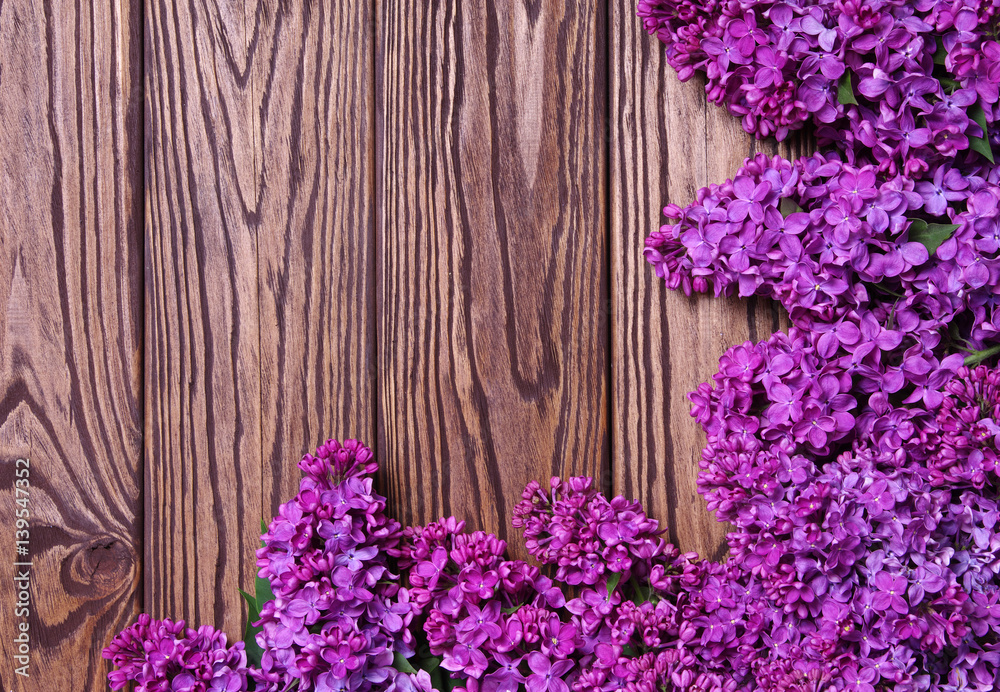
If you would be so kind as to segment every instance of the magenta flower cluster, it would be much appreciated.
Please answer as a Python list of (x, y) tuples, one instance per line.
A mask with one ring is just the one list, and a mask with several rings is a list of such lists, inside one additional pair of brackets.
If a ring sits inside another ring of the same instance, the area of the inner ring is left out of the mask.
[(197, 630), (186, 628), (184, 621), (154, 620), (148, 615), (141, 613), (136, 623), (119, 633), (102, 653), (117, 668), (109, 674), (110, 689), (119, 690), (134, 682), (136, 692), (235, 692), (247, 689), (247, 662), (243, 641), (228, 647), (226, 635), (205, 625)]
[(514, 512), (513, 524), (523, 529), (529, 553), (542, 565), (551, 567), (554, 579), (542, 575), (537, 567), (503, 558), (504, 542), (481, 532), (462, 534), (462, 523), (449, 518), (422, 528), (406, 529), (399, 565), (409, 576), (410, 599), (417, 609), (415, 620), (425, 634), (432, 666), (425, 666), (426, 680), (444, 690), (436, 665), (448, 672), (455, 689), (467, 692), (597, 692), (615, 690), (654, 692), (663, 689), (723, 689), (732, 686), (734, 668), (745, 676), (748, 662), (742, 659), (738, 643), (751, 630), (745, 616), (761, 593), (756, 581), (726, 566), (697, 560), (696, 554), (682, 555), (662, 538), (657, 522), (647, 517), (638, 504), (619, 497), (609, 500), (595, 490), (590, 478), (553, 479), (546, 487), (530, 482)]
[[(330, 441), (301, 462), (305, 475), (297, 499), (285, 504), (269, 528), (258, 561), (276, 596), (262, 613), (257, 643), (264, 649), (261, 668), (248, 670), (242, 644), (227, 650), (224, 637), (207, 627), (182, 637), (183, 623), (141, 621), (117, 637), (105, 654), (120, 668), (111, 675), (115, 690), (134, 680), (145, 690), (388, 690), (392, 692), (587, 692), (683, 690), (872, 690), (992, 689), (1000, 662), (1000, 605), (995, 581), (1000, 570), (996, 467), (1000, 425), (1000, 370), (962, 367), (942, 388), (939, 401), (902, 424), (869, 418), (836, 439), (800, 439), (786, 426), (781, 434), (726, 424), (711, 431), (700, 485), (720, 515), (734, 523), (731, 558), (724, 563), (703, 562), (663, 541), (661, 528), (634, 502), (603, 497), (586, 477), (529, 484), (513, 515), (531, 554), (552, 576), (527, 563), (505, 558), (505, 542), (482, 532), (465, 533), (463, 523), (452, 518), (403, 530), (383, 517), (384, 500), (370, 489), (375, 464), (361, 443)], [(810, 350), (802, 337), (776, 335), (767, 344), (768, 352), (723, 363), (747, 362), (753, 375), (719, 375), (717, 390), (707, 393), (706, 412), (767, 394), (763, 380), (825, 381), (826, 375), (807, 372), (823, 360), (796, 355)], [(750, 389), (715, 396), (742, 382)], [(374, 581), (357, 573), (375, 571)]]
[[(948, 160), (968, 154), (975, 138), (986, 139), (985, 124), (996, 121), (1000, 67), (1000, 46), (995, 37), (1000, 4), (994, 0), (817, 0), (753, 0), (639, 0), (638, 12), (648, 30), (665, 42), (667, 60), (685, 81), (698, 72), (705, 73), (707, 97), (741, 118), (744, 129), (761, 137), (773, 134), (780, 140), (809, 121), (815, 124), (821, 150), (840, 149), (852, 164), (875, 163), (882, 172), (915, 176)], [(971, 115), (967, 109), (978, 102), (978, 110)]]
[[(784, 135), (809, 120), (816, 126), (823, 153), (792, 162), (761, 156), (749, 160), (732, 180), (703, 189), (693, 204), (664, 209), (672, 221), (647, 239), (645, 255), (671, 289), (776, 299), (787, 308), (793, 327), (762, 342), (734, 346), (722, 358), (713, 383), (692, 392), (692, 412), (708, 433), (698, 485), (719, 519), (732, 522), (729, 565), (736, 585), (754, 579), (762, 594), (747, 612), (764, 623), (757, 641), (743, 641), (749, 676), (733, 675), (739, 689), (932, 690), (993, 690), (1000, 679), (1000, 543), (996, 449), (1000, 442), (998, 372), (978, 364), (1000, 353), (997, 310), (1000, 279), (1000, 168), (993, 165), (1000, 53), (996, 39), (998, 2), (837, 2), (802, 3), (640, 3), (640, 14), (667, 45), (668, 60), (687, 78), (696, 70), (706, 71), (709, 96), (739, 114), (748, 133)], [(795, 88), (778, 89), (779, 71)]]
[(714, 289), (717, 294), (764, 295), (782, 302), (797, 327), (827, 331), (824, 356), (829, 357), (836, 342), (854, 345), (865, 314), (881, 325), (880, 332), (896, 332), (880, 343), (923, 343), (955, 322), (972, 322), (965, 339), (976, 350), (997, 336), (1000, 322), (997, 306), (1000, 293), (1000, 168), (980, 165), (959, 167), (944, 163), (929, 180), (915, 182), (905, 176), (880, 174), (872, 165), (857, 167), (842, 161), (838, 154), (818, 154), (793, 162), (761, 155), (747, 161), (734, 179), (699, 190), (697, 201), (684, 208), (671, 204), (664, 213), (678, 223), (663, 226), (646, 240), (646, 257), (669, 287), (698, 292)]
[(374, 492), (372, 475), (377, 468), (370, 449), (354, 439), (341, 443), (331, 439), (299, 463), (303, 476), (297, 496), (283, 505), (262, 538), (265, 544), (258, 552), (259, 576), (269, 580), (275, 598), (262, 607), (258, 642), (263, 650), (260, 670), (252, 672), (258, 689), (279, 692), (294, 686), (299, 690), (356, 690), (360, 692), (381, 688), (391, 676), (395, 650), (403, 650), (413, 642), (408, 627), (412, 614), (406, 590), (400, 588), (398, 575), (389, 569), (389, 552), (397, 548), (401, 525), (385, 516), (385, 499)]

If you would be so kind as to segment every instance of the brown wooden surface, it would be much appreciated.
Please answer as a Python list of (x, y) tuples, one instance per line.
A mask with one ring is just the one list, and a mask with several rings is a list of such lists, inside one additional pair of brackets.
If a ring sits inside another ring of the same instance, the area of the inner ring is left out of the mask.
[[(140, 607), (141, 556), (142, 330), (142, 153), (141, 22), (139, 2), (93, 3), (43, 3), (3, 0), (0, 9), (0, 427), (0, 690), (103, 690), (107, 668), (99, 652), (114, 633), (128, 624)], [(14, 675), (14, 637), (21, 618), (15, 616), (14, 597), (15, 465), (19, 457), (30, 460), (30, 555), (19, 558), (31, 561), (30, 678)]]
[(691, 416), (687, 394), (718, 371), (718, 358), (733, 344), (762, 339), (788, 324), (778, 305), (762, 300), (718, 299), (712, 293), (690, 296), (668, 290), (642, 256), (644, 238), (664, 222), (662, 207), (671, 202), (683, 205), (694, 200), (697, 188), (732, 177), (746, 158), (760, 151), (798, 157), (808, 143), (798, 136), (779, 146), (774, 142), (758, 142), (742, 131), (738, 121), (704, 98), (704, 83), (699, 77), (682, 84), (664, 58), (660, 43), (646, 34), (637, 18), (632, 0), (611, 0), (611, 112), (621, 117), (612, 129), (610, 186), (612, 265), (611, 292), (614, 302), (612, 381), (613, 399), (611, 423), (615, 492), (641, 500), (648, 513), (668, 525), (669, 537), (681, 547), (717, 559), (725, 553), (727, 525), (715, 521), (697, 490), (698, 463), (706, 436)]
[(151, 613), (224, 627), (231, 635), (241, 633), (242, 605), (237, 588), (251, 588), (260, 518), (269, 519), (298, 486), (297, 459), (330, 436), (374, 440), (374, 286), (372, 47), (374, 22), (369, 2), (358, 2), (263, 5), (237, 3), (147, 4), (146, 82), (147, 98), (147, 349), (146, 386), (147, 552), (146, 607)]
[(340, 0), (332, 3), (285, 3), (257, 11), (251, 40), (256, 42), (253, 58), (255, 113), (255, 145), (260, 163), (258, 206), (260, 337), (264, 509), (268, 519), (297, 491), (299, 476), (296, 464), (302, 455), (330, 437), (360, 439), (375, 446), (375, 249), (373, 192), (374, 174), (374, 6), (370, 0)]
[(236, 634), (243, 614), (238, 588), (248, 588), (261, 506), (261, 442), (260, 353), (257, 271), (258, 255), (254, 221), (257, 216), (258, 166), (254, 146), (254, 114), (247, 23), (251, 21), (236, 4), (147, 2), (145, 6), (146, 177), (145, 272), (146, 320), (145, 367), (145, 610), (155, 617), (183, 618), (191, 624), (214, 624)]
[(474, 528), (508, 534), (510, 514), (527, 480), (555, 475), (608, 475), (605, 163), (605, 15), (597, 4), (413, 0), (381, 3), (378, 42), (381, 165), (378, 189), (380, 455), (387, 467), (390, 497), (403, 522), (422, 522), (454, 514)]
[[(719, 355), (733, 343), (765, 337), (784, 322), (771, 304), (671, 294), (642, 259), (642, 240), (660, 221), (663, 204), (692, 200), (698, 186), (728, 178), (757, 146), (725, 112), (705, 103), (701, 83), (680, 84), (636, 19), (632, 0), (574, 3), (475, 0), (307, 2), (200, 0), (93, 4), (57, 3), (44, 10), (24, 1), (0, 0), (0, 291), (0, 460), (3, 527), (13, 526), (13, 459), (31, 454), (38, 637), (28, 689), (105, 690), (99, 650), (140, 609), (241, 634), (243, 613), (237, 590), (251, 583), (258, 528), (298, 486), (297, 459), (327, 437), (360, 437), (376, 448), (392, 510), (405, 523), (453, 515), (511, 538), (514, 554), (525, 554), (509, 518), (527, 480), (596, 474), (602, 487), (642, 500), (682, 547), (718, 557), (725, 530), (707, 512), (694, 484), (703, 436), (688, 412), (686, 393), (715, 372)], [(9, 631), (0, 625), (0, 687), (11, 690)], [(12, 599), (9, 566), (0, 569), (0, 609)], [(4, 527), (0, 547), (11, 555), (14, 535)]]

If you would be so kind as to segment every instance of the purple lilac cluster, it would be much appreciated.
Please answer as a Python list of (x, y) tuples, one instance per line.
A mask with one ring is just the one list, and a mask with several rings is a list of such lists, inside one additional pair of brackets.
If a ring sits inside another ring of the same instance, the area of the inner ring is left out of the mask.
[[(759, 627), (745, 623), (744, 614), (760, 593), (755, 584), (743, 584), (728, 566), (699, 561), (695, 554), (682, 555), (662, 538), (657, 522), (647, 517), (638, 504), (619, 497), (609, 500), (594, 489), (592, 478), (552, 479), (546, 489), (536, 482), (529, 483), (514, 513), (513, 525), (523, 528), (529, 552), (542, 564), (553, 567), (555, 581), (541, 574), (538, 567), (502, 558), (505, 543), (483, 532), (462, 533), (463, 523), (450, 519), (407, 530), (399, 563), (409, 577), (410, 598), (420, 612), (417, 618), (435, 665), (447, 671), (459, 690), (471, 692), (611, 692), (656, 692), (661, 689), (725, 689), (729, 680), (748, 677), (751, 664), (740, 656), (739, 643), (746, 639), (759, 646)], [(436, 672), (426, 671), (425, 682), (435, 683)], [(406, 685), (427, 689), (407, 679)]]
[(1000, 677), (1000, 543), (996, 450), (1000, 439), (999, 372), (976, 364), (997, 354), (1000, 337), (1000, 169), (992, 164), (1000, 73), (996, 2), (838, 2), (808, 3), (640, 2), (639, 13), (667, 45), (667, 57), (684, 79), (703, 69), (710, 99), (728, 104), (750, 133), (779, 136), (811, 120), (826, 153), (791, 162), (763, 156), (748, 160), (732, 181), (702, 189), (693, 205), (664, 209), (672, 221), (647, 239), (645, 255), (671, 289), (773, 298), (786, 306), (794, 328), (762, 342), (736, 345), (723, 356), (715, 380), (692, 393), (693, 414), (708, 432), (698, 487), (720, 519), (732, 522), (729, 563), (735, 585), (755, 580), (761, 595), (747, 610), (748, 621), (763, 617), (760, 643), (743, 642), (755, 689), (918, 690), (993, 690)]
[(998, 372), (981, 366), (971, 370), (961, 365), (962, 356), (949, 356), (933, 370), (942, 382), (914, 398), (920, 387), (906, 383), (900, 392), (862, 391), (877, 381), (879, 367), (854, 377), (836, 361), (817, 355), (815, 334), (792, 329), (789, 335), (777, 333), (764, 343), (735, 346), (722, 359), (714, 390), (704, 384), (694, 396), (694, 412), (709, 432), (698, 486), (719, 518), (733, 523), (730, 560), (759, 581), (767, 604), (768, 636), (786, 661), (799, 656), (821, 670), (840, 670), (843, 676), (864, 674), (866, 686), (842, 688), (901, 690), (944, 689), (991, 689), (1000, 673), (1000, 639), (998, 497), (995, 449), (1000, 438)]
[(566, 681), (574, 692), (585, 692), (734, 689), (750, 675), (750, 662), (743, 654), (759, 645), (759, 623), (747, 618), (759, 591), (754, 580), (737, 567), (699, 560), (696, 553), (684, 554), (663, 539), (657, 521), (649, 518), (638, 504), (619, 496), (609, 500), (595, 490), (591, 478), (552, 479), (546, 490), (537, 482), (529, 483), (514, 513), (513, 526), (523, 528), (528, 550), (541, 564), (554, 566), (557, 579), (575, 587), (577, 595), (566, 603), (570, 621), (583, 637), (578, 667)]
[(875, 163), (881, 172), (917, 176), (958, 155), (975, 159), (971, 145), (974, 138), (985, 139), (984, 124), (996, 122), (1000, 71), (1000, 44), (996, 39), (1000, 3), (996, 0), (821, 0), (808, 2), (801, 0), (638, 0), (638, 13), (648, 30), (666, 44), (666, 58), (684, 81), (698, 72), (705, 73), (708, 100), (726, 105), (731, 113), (741, 118), (744, 130), (761, 137), (773, 134), (780, 140), (806, 123), (816, 124), (821, 149), (840, 149), (852, 164)]
[[(855, 346), (865, 319), (875, 319), (882, 332), (895, 332), (906, 342), (936, 348), (935, 337), (957, 323), (964, 324), (966, 346), (976, 350), (997, 337), (1000, 326), (1000, 167), (942, 165), (930, 180), (916, 182), (901, 175), (883, 176), (871, 165), (858, 167), (842, 161), (838, 154), (818, 154), (793, 162), (759, 155), (746, 163), (731, 181), (701, 189), (695, 202), (684, 208), (671, 204), (663, 212), (677, 222), (652, 233), (646, 242), (645, 256), (670, 288), (739, 296), (763, 295), (780, 301), (800, 329), (825, 331), (824, 356), (831, 357), (837, 344)], [(899, 345), (897, 336), (879, 338), (879, 344)]]
[(263, 650), (260, 671), (253, 671), (258, 690), (283, 691), (294, 685), (299, 691), (367, 690), (382, 689), (393, 673), (394, 651), (407, 649), (413, 642), (408, 626), (413, 613), (405, 589), (400, 588), (398, 575), (390, 571), (389, 553), (399, 544), (401, 525), (385, 516), (385, 499), (373, 491), (373, 474), (377, 468), (370, 449), (356, 440), (328, 441), (299, 463), (303, 476), (297, 496), (283, 505), (262, 538), (265, 545), (258, 552), (259, 576), (268, 579), (275, 598), (262, 607), (257, 640)]
[[(263, 608), (264, 671), (250, 671), (256, 689), (388, 690), (388, 692), (853, 691), (992, 690), (1000, 669), (1000, 536), (996, 445), (1000, 442), (1000, 370), (959, 366), (935, 399), (920, 406), (847, 405), (841, 393), (836, 410), (853, 417), (854, 427), (820, 438), (813, 426), (801, 434), (755, 399), (767, 398), (768, 389), (796, 386), (806, 407), (824, 404), (823, 388), (831, 385), (823, 359), (795, 329), (791, 335), (775, 334), (765, 345), (742, 344), (724, 357), (716, 390), (705, 388), (698, 415), (710, 430), (700, 487), (721, 517), (735, 523), (725, 564), (702, 561), (663, 540), (659, 525), (636, 502), (604, 498), (587, 478), (530, 482), (513, 514), (533, 558), (554, 571), (548, 578), (536, 566), (505, 558), (505, 543), (483, 532), (464, 533), (464, 523), (451, 518), (402, 531), (383, 516), (377, 495), (371, 513), (355, 498), (373, 496), (369, 482), (375, 469), (367, 448), (330, 442), (301, 463), (306, 475), (298, 498), (284, 507), (265, 535), (260, 573), (270, 579), (276, 599)], [(180, 640), (183, 624), (152, 622), (143, 615), (105, 653), (120, 669), (111, 675), (116, 690), (131, 680), (147, 685), (140, 690), (247, 690), (246, 658), (241, 645), (226, 650), (225, 638), (207, 627)], [(386, 556), (360, 555), (327, 540), (308, 551), (293, 536), (329, 531), (336, 509), (360, 522), (352, 541), (363, 549), (378, 544)], [(361, 579), (371, 597), (346, 594), (333, 576), (341, 566), (354, 573), (395, 559), (404, 578), (380, 570), (374, 583)], [(351, 570), (353, 558), (375, 562)]]
[(117, 691), (134, 681), (136, 692), (240, 692), (247, 690), (248, 676), (246, 653), (242, 641), (228, 647), (225, 634), (204, 625), (197, 630), (186, 628), (184, 621), (154, 620), (147, 614), (141, 614), (136, 623), (119, 633), (103, 652), (104, 658), (109, 659), (116, 668), (109, 676), (110, 688)]

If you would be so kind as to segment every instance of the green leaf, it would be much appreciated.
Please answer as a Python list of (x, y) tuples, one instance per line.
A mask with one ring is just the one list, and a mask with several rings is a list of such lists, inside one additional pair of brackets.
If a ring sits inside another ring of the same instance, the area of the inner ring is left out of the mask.
[(258, 576), (255, 583), (256, 589), (256, 604), (259, 613), (263, 608), (264, 604), (274, 599), (274, 597), (269, 580)]
[(850, 72), (845, 72), (840, 79), (838, 87), (838, 102), (844, 105), (858, 105), (858, 102), (855, 96), (851, 81)]
[(393, 667), (398, 671), (409, 674), (416, 674), (417, 670), (401, 653), (397, 652), (394, 655)]
[(944, 90), (947, 94), (951, 94), (960, 87), (960, 83), (952, 78), (942, 77), (938, 79)]
[(504, 614), (508, 614), (508, 615), (513, 613), (520, 609), (521, 605), (516, 605), (518, 606), (507, 607), (509, 608), (503, 608), (502, 611)]
[(440, 667), (441, 659), (437, 657), (429, 657), (431, 658), (424, 659), (419, 662), (419, 668), (427, 672), (432, 674)]
[(248, 628), (244, 635), (244, 648), (246, 655), (248, 665), (258, 669), (261, 666), (263, 651), (256, 639), (256, 632), (251, 632), (248, 624)]
[(244, 599), (249, 605), (251, 611), (256, 610), (256, 598), (245, 591), (239, 588), (239, 592)]
[[(255, 580), (255, 595), (252, 595), (242, 589), (238, 590), (248, 605), (248, 615), (243, 639), (248, 662), (251, 666), (259, 666), (263, 652), (256, 640), (256, 635), (263, 629), (252, 624), (259, 621), (261, 611), (265, 603), (274, 599), (274, 597), (269, 580), (262, 578), (258, 575)], [(266, 533), (267, 527), (265, 522), (261, 519), (261, 534)]]
[(995, 164), (994, 155), (988, 141), (980, 137), (970, 137), (970, 147), (975, 151), (985, 157), (991, 164)]
[(783, 218), (787, 218), (794, 213), (804, 212), (804, 210), (795, 202), (790, 198), (782, 198), (780, 201), (779, 210), (783, 217)]
[(979, 125), (985, 135), (987, 132), (987, 123), (984, 109), (977, 102), (968, 112), (969, 117)]
[(613, 594), (621, 578), (621, 573), (612, 573), (607, 582), (607, 592), (609, 597)]
[(947, 55), (947, 52), (944, 46), (942, 41), (938, 41), (938, 46), (936, 52), (934, 53), (933, 60), (934, 64), (944, 66)]
[(969, 136), (970, 147), (975, 151), (983, 156), (993, 164), (995, 163), (994, 156), (988, 140), (988, 131), (985, 113), (982, 107), (977, 103), (974, 107), (969, 110), (968, 114), (971, 119), (979, 125), (985, 135), (981, 137)]
[(652, 591), (652, 587), (643, 588), (638, 582), (634, 576), (630, 580), (630, 584), (634, 590), (635, 594), (631, 600), (634, 604), (638, 606), (644, 603), (649, 602)]
[(263, 650), (256, 641), (256, 635), (262, 628), (254, 627), (253, 623), (260, 619), (260, 610), (257, 599), (241, 589), (239, 591), (248, 604), (248, 613), (246, 625), (243, 638), (248, 664), (258, 667), (260, 666)]
[(909, 240), (913, 242), (921, 242), (927, 249), (929, 254), (933, 255), (940, 245), (951, 237), (955, 231), (960, 227), (955, 224), (948, 224), (928, 223), (921, 219), (912, 219), (909, 229)]

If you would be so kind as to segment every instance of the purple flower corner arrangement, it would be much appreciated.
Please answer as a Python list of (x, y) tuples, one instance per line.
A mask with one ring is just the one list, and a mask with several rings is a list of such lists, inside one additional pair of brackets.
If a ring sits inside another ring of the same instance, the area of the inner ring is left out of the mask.
[(1000, 166), (995, 165), (1000, 114), (1000, 0), (817, 0), (801, 1), (639, 0), (638, 14), (683, 80), (703, 74), (709, 100), (726, 106), (751, 134), (781, 138), (806, 126), (815, 132), (821, 152), (795, 161), (760, 156), (747, 160), (732, 180), (702, 189), (693, 203), (664, 209), (669, 222), (646, 239), (645, 256), (670, 289), (773, 298), (787, 309), (793, 327), (758, 343), (738, 344), (723, 355), (715, 378), (691, 394), (692, 414), (707, 432), (698, 487), (720, 520), (732, 523), (727, 560), (715, 563), (678, 551), (636, 502), (605, 498), (586, 477), (528, 484), (512, 516), (535, 563), (507, 559), (505, 542), (450, 517), (424, 526), (403, 527), (385, 514), (385, 500), (372, 489), (377, 463), (362, 443), (329, 441), (303, 460), (301, 488), (265, 529), (246, 640), (231, 646), (221, 632), (143, 616), (108, 646), (111, 688), (164, 691), (373, 692), (914, 692), (1000, 689), (1000, 308)]

